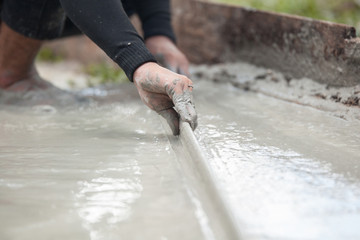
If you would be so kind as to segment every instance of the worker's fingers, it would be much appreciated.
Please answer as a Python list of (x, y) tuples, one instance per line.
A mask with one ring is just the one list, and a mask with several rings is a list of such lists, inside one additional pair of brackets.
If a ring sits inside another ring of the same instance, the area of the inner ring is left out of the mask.
[(185, 76), (189, 77), (190, 74), (189, 71), (188, 67), (184, 66), (183, 67), (179, 66), (177, 70), (177, 74), (178, 73), (182, 75), (186, 75)]
[(176, 67), (172, 65), (167, 64), (166, 67), (167, 69), (171, 71), (176, 73), (177, 71), (177, 67)]
[(158, 113), (167, 120), (167, 122), (169, 125), (172, 131), (175, 136), (179, 135), (180, 130), (179, 129), (179, 114), (172, 108), (168, 108), (170, 109), (166, 109), (159, 112)]
[(179, 59), (175, 62), (169, 62), (165, 67), (173, 72), (189, 77), (189, 63), (185, 57)]
[(181, 56), (177, 58), (173, 58), (168, 61), (167, 62), (163, 56), (158, 61), (160, 64), (162, 66), (173, 72), (189, 77), (189, 63), (185, 56), (182, 56), (181, 54)]
[(147, 93), (146, 96), (143, 101), (144, 101), (147, 106), (151, 109), (157, 112), (159, 112), (165, 109), (173, 108), (174, 106), (173, 102), (171, 100), (167, 95), (161, 94), (151, 93)]
[(169, 68), (167, 67), (168, 65), (166, 59), (165, 61), (165, 56), (162, 54), (158, 54), (160, 53), (154, 55), (154, 56), (159, 65), (162, 66), (166, 68)]
[(177, 69), (177, 73), (178, 73), (182, 75), (184, 75), (188, 77), (190, 76), (189, 69), (189, 63), (185, 56), (184, 57), (181, 61), (180, 61), (178, 66)]
[(194, 131), (197, 126), (197, 115), (194, 104), (192, 93), (193, 88), (193, 84), (191, 80), (184, 76), (180, 77), (182, 78), (177, 79), (169, 86), (165, 87), (168, 95), (172, 100), (176, 110), (180, 116), (181, 120), (189, 123)]
[[(189, 123), (193, 130), (195, 130), (197, 126), (197, 115), (193, 101), (192, 92), (191, 90), (186, 90), (180, 95), (174, 95), (173, 97), (173, 101), (175, 106), (175, 110), (177, 111), (180, 116), (181, 120)], [(189, 86), (190, 89), (193, 86)]]
[[(154, 63), (145, 63), (134, 72), (134, 82), (142, 99), (147, 106), (159, 113), (168, 120), (170, 126), (174, 129), (175, 134), (178, 130), (178, 122), (179, 116), (181, 120), (189, 123), (194, 131), (197, 126), (197, 116), (192, 96), (193, 83), (190, 79), (183, 75), (180, 75), (165, 69)], [(169, 110), (162, 113), (163, 109), (171, 109), (174, 105), (176, 111), (179, 115), (174, 114), (175, 111)]]

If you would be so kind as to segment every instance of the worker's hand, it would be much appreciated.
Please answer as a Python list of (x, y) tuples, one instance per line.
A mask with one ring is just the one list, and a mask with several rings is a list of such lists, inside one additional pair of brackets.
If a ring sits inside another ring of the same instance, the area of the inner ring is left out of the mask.
[(153, 36), (145, 40), (145, 45), (149, 50), (156, 58), (160, 65), (174, 72), (185, 75), (189, 76), (189, 63), (186, 57), (167, 36)]
[(175, 136), (179, 134), (179, 119), (189, 123), (193, 130), (195, 130), (197, 123), (197, 116), (192, 98), (193, 82), (185, 76), (177, 74), (164, 68), (153, 62), (149, 62), (140, 66), (134, 73), (134, 82), (142, 100), (147, 106), (158, 113), (166, 119)]

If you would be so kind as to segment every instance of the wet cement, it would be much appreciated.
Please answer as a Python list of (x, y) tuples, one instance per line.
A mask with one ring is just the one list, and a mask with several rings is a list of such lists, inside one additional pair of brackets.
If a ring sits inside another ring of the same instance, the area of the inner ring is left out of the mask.
[(329, 113), (300, 105), (283, 101), (260, 94), (240, 90), (231, 84), (217, 84), (210, 81), (198, 81), (195, 87), (196, 102), (199, 113), (199, 127), (196, 134), (217, 178), (221, 182), (222, 192), (228, 200), (237, 218), (237, 224), (245, 239), (360, 239), (360, 232), (358, 226), (360, 219), (360, 121), (348, 121), (334, 116)]
[[(182, 158), (176, 138), (170, 144), (157, 116), (141, 103), (134, 88), (127, 84), (119, 87), (84, 89), (81, 94), (95, 98), (97, 103), (64, 109), (47, 106), (25, 107), (1, 105), (0, 116), (0, 239), (217, 239), (220, 224), (216, 222), (217, 215), (212, 206), (213, 197), (201, 192), (201, 183), (196, 183), (198, 173), (187, 160)], [(358, 223), (360, 219), (360, 168), (359, 164), (360, 148), (359, 121), (352, 117), (340, 118), (330, 111), (321, 111), (313, 107), (280, 100), (255, 91), (244, 91), (225, 74), (212, 74), (222, 72), (222, 67), (209, 68), (202, 66), (194, 85), (195, 104), (199, 115), (199, 125), (195, 133), (221, 188), (219, 193), (230, 205), (226, 207), (232, 210), (238, 227), (245, 239), (359, 239)], [(244, 64), (237, 64), (237, 81), (255, 79), (265, 70)], [(353, 116), (353, 108), (347, 108), (350, 114), (345, 116)], [(221, 84), (212, 82), (215, 78), (220, 79)], [(299, 93), (299, 89), (291, 88), (294, 92)]]
[(174, 162), (176, 158), (156, 114), (147, 109), (140, 101), (133, 86), (129, 84), (119, 89), (108, 91), (97, 89), (83, 91), (88, 95), (97, 95), (99, 99), (107, 93), (113, 93), (102, 102), (86, 107), (81, 106), (66, 110), (48, 106), (26, 107), (28, 108), (1, 105), (0, 116), (0, 238), (4, 240), (47, 239), (160, 239), (205, 239), (204, 230), (207, 226), (203, 222), (204, 214), (199, 206), (192, 203), (197, 200), (188, 194), (188, 186), (182, 181), (182, 176)]
[(347, 120), (360, 120), (360, 85), (356, 85), (351, 87), (335, 87), (328, 84), (321, 84), (312, 80), (307, 78), (297, 79), (288, 77), (281, 73), (273, 70), (254, 66), (246, 63), (239, 62), (237, 63), (231, 63), (214, 65), (210, 67), (205, 65), (201, 66), (197, 66), (193, 68), (193, 80), (203, 79), (215, 82), (230, 83), (235, 87), (246, 91), (250, 91), (263, 94), (271, 97), (305, 106), (307, 106), (325, 111), (334, 116)]

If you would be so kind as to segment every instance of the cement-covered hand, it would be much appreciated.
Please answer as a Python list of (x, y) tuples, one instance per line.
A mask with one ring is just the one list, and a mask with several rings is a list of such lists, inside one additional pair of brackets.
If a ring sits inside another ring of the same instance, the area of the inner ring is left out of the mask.
[(135, 71), (133, 79), (141, 98), (146, 105), (166, 119), (175, 136), (179, 134), (179, 119), (189, 123), (194, 131), (197, 126), (197, 116), (192, 97), (193, 82), (185, 76), (175, 73), (164, 68), (153, 62), (149, 62), (142, 65)]
[(186, 57), (176, 46), (173, 41), (165, 36), (155, 36), (148, 38), (145, 42), (146, 46), (149, 50), (156, 58), (160, 65), (174, 72), (185, 75), (189, 76), (189, 62)]

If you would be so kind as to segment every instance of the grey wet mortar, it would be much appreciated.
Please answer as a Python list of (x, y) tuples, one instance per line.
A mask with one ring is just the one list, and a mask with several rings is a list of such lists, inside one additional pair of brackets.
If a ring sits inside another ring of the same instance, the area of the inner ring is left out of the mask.
[(359, 151), (359, 107), (356, 99), (359, 93), (360, 86), (341, 88), (332, 87), (307, 79), (296, 79), (288, 78), (275, 71), (239, 62), (233, 64), (205, 65), (193, 67), (192, 72), (195, 85), (195, 98), (199, 113), (199, 128), (195, 133), (224, 193), (231, 205), (245, 239), (358, 239), (360, 233), (356, 224), (360, 218)]
[(29, 107), (39, 105), (48, 105), (62, 107), (62, 108), (67, 107), (78, 104), (87, 104), (90, 102), (85, 98), (80, 95), (73, 92), (68, 91), (59, 89), (55, 87), (44, 90), (30, 90), (25, 92), (11, 92), (0, 89), (0, 104), (8, 105), (21, 106), (27, 106)]
[(191, 203), (197, 199), (189, 195), (174, 161), (176, 157), (173, 152), (157, 116), (141, 103), (133, 84), (127, 83), (116, 87), (112, 86), (83, 90), (84, 95), (97, 99), (95, 104), (80, 106), (72, 103), (70, 109), (41, 105), (32, 107), (0, 104), (0, 148), (1, 152), (0, 185), (0, 239), (63, 239), (65, 235), (70, 239), (118, 239), (120, 235), (130, 239), (206, 239), (200, 226), (197, 214), (204, 214)]
[[(260, 216), (255, 222), (264, 235), (275, 234), (267, 228), (269, 220), (278, 219), (279, 212), (272, 211), (270, 216), (256, 215), (267, 211), (258, 211), (259, 207), (265, 210), (279, 209), (285, 205), (301, 210), (295, 202), (291, 202), (295, 190), (300, 198), (310, 196), (311, 208), (304, 208), (311, 214), (321, 207), (312, 197), (322, 186), (322, 180), (327, 180), (325, 201), (334, 194), (330, 190), (335, 184), (339, 199), (336, 204), (320, 208), (322, 211), (336, 207), (339, 214), (344, 209), (350, 211), (358, 201), (355, 195), (358, 191), (357, 183), (350, 184), (346, 174), (360, 176), (357, 166), (358, 134), (351, 129), (358, 129), (358, 125), (351, 120), (358, 108), (348, 106), (336, 99), (328, 99), (326, 93), (332, 89), (324, 85), (319, 85), (308, 79), (289, 79), (276, 72), (242, 63), (192, 67), (194, 86), (194, 94), (200, 117), (200, 125), (196, 133), (202, 143), (208, 144), (215, 155), (211, 163), (234, 203), (234, 207), (241, 219), (240, 224), (250, 222)], [(84, 178), (80, 183), (88, 182), (89, 185), (79, 184), (85, 190), (78, 195), (74, 215), (80, 206), (89, 207), (92, 202), (85, 195), (90, 194), (91, 186), (99, 186), (108, 184), (92, 180), (104, 180), (102, 174), (116, 180), (122, 172), (137, 176), (137, 168), (129, 172), (128, 166), (133, 166), (134, 162), (127, 154), (133, 151), (136, 164), (141, 170), (144, 189), (151, 189), (143, 200), (139, 197), (134, 207), (139, 207), (131, 221), (116, 223), (116, 228), (108, 230), (109, 222), (98, 222), (106, 234), (135, 234), (140, 235), (144, 233), (161, 234), (164, 223), (144, 216), (143, 211), (149, 211), (148, 204), (155, 215), (178, 200), (166, 204), (174, 189), (181, 186), (178, 175), (172, 178), (175, 169), (168, 165), (165, 136), (159, 128), (157, 119), (142, 105), (132, 84), (123, 84), (116, 88), (111, 86), (84, 90), (85, 95), (95, 97), (100, 104), (85, 109), (62, 113), (48, 106), (36, 107), (26, 111), (22, 109), (3, 107), (1, 113), (0, 130), (7, 141), (2, 143), (5, 153), (0, 158), (8, 159), (1, 168), (5, 181), (0, 181), (5, 189), (15, 195), (0, 194), (4, 199), (18, 196), (26, 202), (30, 195), (15, 188), (21, 185), (12, 185), (13, 175), (4, 175), (16, 171), (18, 183), (22, 184), (22, 172), (26, 172), (25, 190), (31, 192), (30, 183), (38, 184), (39, 171), (47, 176), (58, 176), (60, 185), (68, 189), (69, 175), (73, 178)], [(65, 201), (57, 203), (58, 208), (52, 209), (50, 204), (24, 210), (31, 212), (43, 207), (50, 210), (52, 220), (57, 213), (57, 222), (48, 222), (49, 235), (55, 230), (60, 233), (65, 229), (75, 231), (84, 219), (73, 218)], [(13, 208), (5, 207), (4, 213), (17, 214), (17, 218), (4, 219), (3, 229), (10, 225), (19, 238), (31, 237), (32, 228), (21, 228), (20, 221), (25, 225), (33, 223), (35, 217), (41, 224), (48, 215), (31, 215), (31, 219), (21, 218), (21, 212), (16, 212), (18, 203), (5, 199)], [(39, 199), (58, 195), (67, 196), (56, 190), (55, 184), (42, 186), (46, 195), (38, 195)], [(329, 114), (280, 101), (276, 98), (309, 106), (328, 107)], [(336, 88), (338, 98), (357, 94), (358, 88)], [(87, 222), (87, 228), (78, 235), (88, 237), (88, 231), (95, 230), (95, 224)], [(160, 187), (164, 197), (155, 202), (149, 200), (150, 195), (155, 196)], [(330, 210), (320, 220), (334, 219), (334, 227), (337, 219)], [(279, 239), (277, 235), (283, 232), (283, 221), (276, 225), (275, 239)], [(273, 188), (272, 195), (267, 193), (269, 178), (272, 184), (286, 188)], [(330, 117), (342, 113), (348, 121)], [(199, 230), (190, 210), (187, 215), (193, 219), (193, 227)], [(141, 153), (148, 150), (152, 153), (144, 160)], [(55, 164), (44, 164), (52, 155)], [(139, 220), (145, 226), (142, 231), (138, 231)], [(69, 216), (77, 224), (65, 223)], [(181, 205), (177, 214), (185, 215)], [(304, 224), (302, 230), (310, 225), (306, 218)], [(19, 168), (20, 164), (32, 164), (27, 167)], [(277, 177), (281, 176), (291, 181), (283, 181)], [(174, 220), (177, 224), (182, 223), (178, 217)], [(192, 232), (188, 231), (189, 239), (193, 239)], [(298, 99), (309, 99), (302, 104)], [(335, 124), (328, 127), (327, 120)], [(302, 216), (294, 214), (295, 220)], [(304, 135), (303, 130), (312, 133)], [(357, 221), (349, 221), (351, 226)], [(291, 118), (289, 111), (296, 116)], [(292, 182), (293, 173), (297, 176)], [(163, 182), (164, 177), (171, 180)], [(288, 232), (289, 236), (293, 236), (293, 232)], [(37, 231), (39, 235), (45, 232)], [(154, 231), (153, 224), (157, 226)]]
[(360, 174), (359, 161), (360, 137), (359, 132), (360, 122), (356, 120), (344, 120), (313, 108), (291, 103), (249, 91), (239, 89), (230, 84), (221, 84), (206, 80), (195, 82), (195, 97), (199, 115), (199, 128), (195, 133), (217, 178), (217, 182), (222, 185), (224, 194), (229, 200), (234, 213), (238, 218), (238, 225), (246, 239), (320, 239), (358, 239), (360, 235), (357, 224), (360, 218)]
[(311, 107), (328, 112), (332, 115), (338, 117), (348, 120), (360, 120), (360, 106), (359, 102), (360, 96), (360, 85), (349, 87), (334, 87), (324, 84), (319, 83), (307, 78), (297, 79), (286, 77), (282, 73), (272, 70), (255, 66), (245, 63), (238, 62), (238, 63), (219, 64), (209, 66), (205, 65), (195, 66), (192, 69), (193, 80), (209, 80), (214, 82), (227, 83), (231, 84), (236, 87), (244, 90), (256, 92), (273, 97), (298, 104)]

